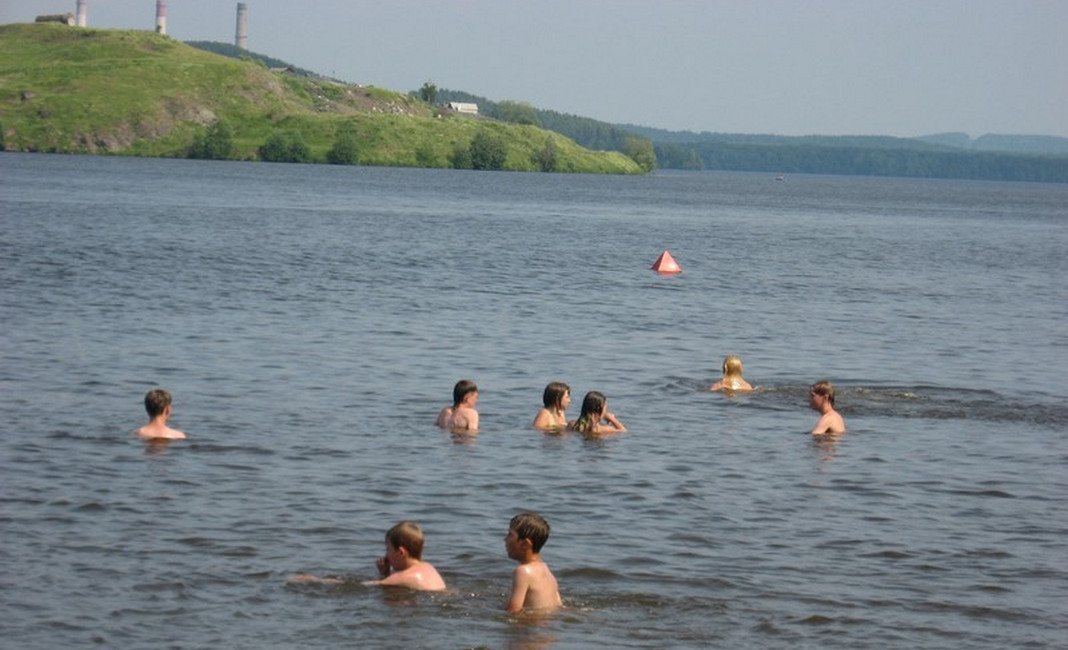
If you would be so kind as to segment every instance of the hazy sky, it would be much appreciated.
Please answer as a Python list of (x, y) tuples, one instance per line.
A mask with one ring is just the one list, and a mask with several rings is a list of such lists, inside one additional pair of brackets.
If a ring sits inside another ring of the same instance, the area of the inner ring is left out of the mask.
[[(440, 88), (462, 90), (493, 99), (527, 101), (537, 107), (609, 121), (683, 130), (744, 133), (914, 136), (945, 132), (1068, 135), (1068, 0), (392, 0), (248, 0), (248, 49), (339, 79), (401, 91), (415, 90), (430, 79)], [(178, 40), (234, 41), (236, 0), (168, 0), (168, 33)], [(88, 0), (89, 27), (154, 29), (156, 0)], [(0, 23), (32, 21), (37, 14), (75, 12), (76, 0), (0, 0)]]

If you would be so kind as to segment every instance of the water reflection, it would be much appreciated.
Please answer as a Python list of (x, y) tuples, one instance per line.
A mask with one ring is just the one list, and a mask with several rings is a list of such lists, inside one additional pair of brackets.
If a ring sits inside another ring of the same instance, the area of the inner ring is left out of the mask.
[(473, 445), (476, 440), (478, 435), (477, 432), (459, 431), (450, 431), (451, 438), (454, 444), (463, 445)]
[(144, 441), (144, 453), (147, 455), (162, 455), (167, 452), (172, 441), (172, 439), (160, 438), (152, 438)]
[(820, 462), (830, 462), (834, 460), (838, 440), (846, 434), (843, 433), (827, 433), (823, 434), (810, 434), (811, 442), (812, 447), (818, 452)]
[(557, 634), (550, 629), (557, 619), (553, 614), (535, 613), (519, 613), (514, 618), (514, 624), (509, 627), (507, 633), (507, 648), (517, 650), (536, 650), (552, 647), (557, 640)]

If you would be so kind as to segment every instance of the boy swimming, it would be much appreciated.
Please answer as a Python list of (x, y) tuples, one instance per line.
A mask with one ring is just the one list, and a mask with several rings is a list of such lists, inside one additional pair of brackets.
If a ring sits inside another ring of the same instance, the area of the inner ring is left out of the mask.
[(843, 418), (834, 408), (835, 396), (834, 386), (829, 381), (821, 381), (812, 385), (809, 396), (811, 408), (822, 414), (811, 432), (815, 435), (829, 433), (833, 434), (844, 433), (846, 429)]
[[(364, 581), (364, 585), (395, 586), (424, 591), (440, 591), (446, 588), (445, 583), (435, 568), (429, 563), (421, 559), (424, 542), (424, 536), (421, 527), (411, 521), (402, 521), (388, 530), (385, 536), (385, 555), (376, 559), (376, 566), (382, 578), (378, 580)], [(289, 582), (314, 582), (336, 584), (346, 582), (339, 578), (323, 578), (307, 574), (299, 574), (291, 577)]]
[(525, 610), (551, 611), (563, 606), (557, 582), (547, 564), (541, 559), (540, 551), (549, 536), (550, 527), (547, 521), (536, 513), (522, 513), (512, 518), (505, 541), (506, 551), (509, 557), (519, 562), (514, 572), (511, 592), (507, 607), (508, 612), (515, 613)]
[(475, 408), (479, 395), (477, 385), (472, 380), (460, 380), (454, 385), (453, 396), (454, 400), (452, 406), (445, 407), (440, 411), (436, 423), (438, 427), (457, 432), (477, 432), (479, 427), (479, 414)]
[(171, 406), (172, 400), (171, 396), (167, 391), (160, 389), (154, 389), (145, 394), (144, 405), (150, 419), (149, 423), (135, 430), (135, 435), (145, 439), (185, 439), (186, 435), (182, 432), (167, 426), (167, 421), (171, 416), (172, 411)]

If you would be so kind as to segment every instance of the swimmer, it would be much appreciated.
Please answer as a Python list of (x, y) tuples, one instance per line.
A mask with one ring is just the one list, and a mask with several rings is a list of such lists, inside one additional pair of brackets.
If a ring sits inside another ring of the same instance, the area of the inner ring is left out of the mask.
[(833, 385), (827, 381), (821, 381), (812, 385), (809, 396), (811, 409), (818, 411), (821, 415), (811, 433), (815, 435), (831, 433), (835, 434), (844, 433), (846, 429), (843, 418), (834, 408), (835, 392)]
[(546, 386), (543, 393), (543, 408), (539, 410), (533, 422), (533, 427), (540, 430), (558, 430), (566, 427), (567, 423), (565, 411), (571, 402), (570, 389), (566, 383), (553, 381)]
[(752, 387), (742, 376), (742, 363), (740, 358), (736, 355), (729, 355), (723, 360), (722, 370), (723, 376), (721, 380), (715, 383), (710, 387), (709, 391), (716, 391), (725, 390), (729, 392), (751, 391)]
[(171, 395), (167, 391), (160, 389), (154, 389), (145, 394), (144, 405), (150, 419), (149, 423), (135, 430), (135, 435), (145, 439), (185, 439), (186, 435), (182, 432), (167, 426), (167, 420), (171, 417), (172, 411), (171, 405), (172, 401)]
[(479, 397), (477, 385), (472, 380), (460, 380), (455, 384), (453, 392), (454, 401), (452, 406), (447, 406), (441, 410), (436, 422), (437, 426), (455, 432), (477, 432), (479, 427), (479, 415), (475, 407)]
[(509, 531), (505, 539), (505, 546), (508, 557), (520, 563), (513, 572), (512, 587), (508, 604), (506, 608), (509, 613), (517, 613), (525, 609), (546, 612), (558, 609), (562, 604), (557, 582), (550, 569), (540, 556), (541, 549), (549, 537), (550, 527), (547, 521), (536, 513), (522, 513), (512, 518), (509, 525)]
[(570, 431), (593, 434), (616, 433), (627, 432), (626, 426), (607, 410), (607, 399), (602, 393), (595, 391), (589, 391), (583, 401), (581, 413), (578, 419), (568, 423), (567, 428)]
[[(383, 579), (363, 582), (364, 585), (395, 586), (424, 591), (440, 591), (446, 588), (444, 581), (434, 567), (429, 563), (421, 559), (424, 542), (424, 536), (421, 527), (411, 521), (402, 521), (387, 531), (385, 538), (385, 555), (376, 560), (376, 566)], [(338, 584), (346, 581), (338, 578), (323, 578), (307, 574), (298, 574), (289, 578), (289, 582), (314, 582), (332, 584)]]

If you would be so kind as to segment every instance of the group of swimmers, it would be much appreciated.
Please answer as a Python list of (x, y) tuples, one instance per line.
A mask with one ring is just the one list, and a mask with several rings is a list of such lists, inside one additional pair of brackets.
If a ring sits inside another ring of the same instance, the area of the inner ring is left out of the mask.
[[(583, 401), (579, 417), (568, 422), (566, 411), (571, 402), (570, 388), (566, 383), (555, 381), (548, 384), (543, 391), (543, 406), (534, 418), (533, 427), (543, 431), (555, 431), (564, 430), (592, 434), (622, 433), (627, 430), (624, 424), (607, 409), (608, 400), (601, 392), (589, 391)], [(436, 426), (458, 433), (474, 433), (478, 431), (479, 415), (475, 407), (479, 396), (476, 383), (467, 379), (456, 382), (453, 391), (453, 404), (442, 409), (437, 417)], [(820, 418), (811, 431), (813, 435), (845, 433), (844, 419), (834, 408), (835, 394), (833, 385), (826, 380), (811, 385), (809, 395), (810, 407), (820, 413)], [(755, 390), (742, 376), (742, 361), (737, 355), (728, 355), (722, 365), (723, 378), (710, 386), (709, 391), (722, 391), (729, 394), (749, 392)]]
[[(584, 398), (580, 416), (574, 420), (567, 422), (565, 411), (571, 402), (570, 387), (562, 382), (550, 382), (543, 391), (543, 408), (538, 411), (533, 423), (534, 428), (545, 431), (564, 430), (595, 434), (626, 432), (626, 427), (615, 415), (607, 410), (607, 399), (601, 392), (591, 391)], [(479, 397), (477, 385), (472, 380), (459, 380), (453, 388), (453, 403), (440, 411), (436, 421), (437, 426), (458, 433), (474, 433), (478, 431), (479, 416), (475, 407)]]
[[(809, 396), (810, 407), (820, 413), (820, 417), (810, 433), (815, 435), (844, 433), (846, 430), (844, 420), (840, 414), (834, 409), (835, 397), (834, 385), (828, 381), (820, 381), (815, 383), (810, 387)], [(724, 360), (722, 368), (723, 375), (721, 380), (715, 383), (710, 387), (710, 391), (724, 391), (729, 393), (753, 391), (753, 387), (742, 377), (742, 361), (737, 355), (729, 355)]]
[[(519, 562), (512, 576), (512, 585), (506, 609), (509, 613), (528, 612), (551, 612), (563, 606), (556, 579), (540, 555), (540, 551), (549, 537), (550, 527), (547, 521), (537, 513), (521, 513), (511, 519), (508, 532), (504, 539), (506, 552), (509, 558)], [(414, 522), (402, 521), (391, 528), (385, 535), (385, 554), (375, 561), (382, 579), (362, 582), (366, 585), (394, 586), (423, 591), (441, 591), (446, 589), (445, 582), (433, 565), (422, 559), (424, 536), (421, 527)], [(290, 576), (289, 583), (311, 582), (337, 584), (346, 582), (342, 578), (313, 576), (307, 573)]]
[[(537, 513), (522, 513), (512, 518), (504, 541), (508, 557), (517, 561), (507, 611), (514, 613), (524, 610), (551, 611), (562, 605), (556, 580), (546, 563), (541, 559), (540, 551), (549, 537), (550, 527), (547, 521)], [(433, 565), (421, 559), (424, 542), (423, 530), (414, 522), (402, 521), (387, 531), (385, 538), (385, 554), (376, 560), (376, 566), (381, 576), (380, 580), (368, 581), (363, 584), (402, 587), (416, 590), (437, 591), (446, 589), (445, 583)], [(147, 392), (144, 401), (150, 422), (134, 431), (135, 435), (147, 440), (165, 440), (186, 439), (185, 433), (166, 425), (172, 413), (172, 396), (166, 391), (158, 388)], [(450, 422), (477, 430), (479, 417), (473, 407), (477, 401), (477, 388), (460, 381), (456, 387), (457, 406), (444, 410), (441, 416)], [(322, 578), (306, 574), (290, 576), (290, 582), (343, 583), (339, 578)]]
[[(627, 431), (625, 426), (608, 408), (608, 399), (599, 391), (589, 391), (584, 398), (579, 417), (568, 422), (566, 412), (571, 402), (570, 388), (566, 383), (555, 381), (548, 384), (543, 391), (543, 405), (533, 420), (533, 427), (543, 431), (555, 431), (564, 430), (592, 434), (622, 433)], [(453, 404), (442, 408), (436, 420), (437, 426), (459, 433), (476, 433), (479, 428), (479, 415), (476, 407), (479, 397), (478, 387), (472, 380), (457, 381), (453, 390)], [(150, 422), (134, 431), (140, 438), (161, 440), (186, 438), (185, 434), (166, 425), (172, 413), (172, 397), (166, 390), (154, 389), (146, 394), (144, 402)], [(835, 388), (829, 381), (818, 381), (810, 387), (809, 397), (810, 407), (821, 414), (811, 433), (816, 435), (845, 433), (844, 419), (835, 409)], [(710, 386), (709, 391), (721, 391), (729, 394), (749, 392), (755, 390), (742, 376), (742, 361), (737, 355), (728, 355), (723, 362), (721, 379)]]
[[(512, 587), (506, 610), (512, 613), (523, 611), (553, 611), (562, 604), (556, 579), (539, 554), (551, 531), (548, 522), (537, 513), (522, 513), (512, 518), (505, 541), (507, 556), (519, 563), (512, 575)], [(402, 521), (387, 531), (385, 538), (385, 554), (375, 561), (381, 578), (363, 584), (402, 587), (415, 590), (438, 591), (446, 589), (445, 582), (433, 566), (422, 559), (424, 536), (421, 528), (413, 522)], [(579, 417), (568, 422), (566, 411), (571, 402), (570, 388), (566, 383), (553, 381), (543, 390), (543, 405), (533, 420), (533, 428), (545, 431), (564, 430), (590, 434), (622, 433), (628, 429), (608, 408), (608, 400), (601, 392), (589, 391), (584, 398)], [(460, 380), (453, 388), (453, 404), (440, 410), (436, 423), (440, 427), (456, 432), (477, 433), (479, 425), (477, 384), (470, 380)], [(172, 398), (166, 390), (154, 389), (146, 394), (144, 402), (150, 422), (134, 431), (137, 436), (150, 440), (186, 439), (186, 434), (166, 425), (172, 413)], [(834, 408), (835, 392), (831, 382), (821, 381), (811, 385), (809, 394), (810, 406), (821, 415), (811, 434), (836, 434), (845, 432), (844, 420)], [(741, 359), (731, 354), (722, 362), (723, 377), (708, 389), (730, 394), (754, 391), (753, 387), (743, 378)], [(290, 577), (291, 582), (343, 583), (343, 579), (300, 574)]]

